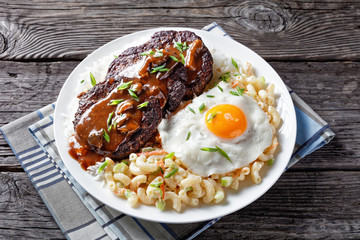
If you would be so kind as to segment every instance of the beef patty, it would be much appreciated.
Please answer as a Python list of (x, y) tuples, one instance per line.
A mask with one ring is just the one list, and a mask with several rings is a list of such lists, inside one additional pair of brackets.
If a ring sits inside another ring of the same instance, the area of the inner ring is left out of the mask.
[[(110, 65), (105, 81), (97, 84), (86, 92), (79, 95), (79, 106), (73, 122), (75, 131), (76, 147), (89, 148), (99, 154), (117, 159), (122, 159), (144, 146), (147, 141), (156, 135), (158, 125), (163, 117), (177, 109), (183, 99), (192, 99), (195, 95), (200, 95), (211, 78), (213, 61), (210, 52), (203, 43), (200, 37), (189, 31), (161, 31), (155, 33), (149, 41), (142, 45), (129, 48), (119, 55)], [(85, 151), (79, 151), (81, 155)]]

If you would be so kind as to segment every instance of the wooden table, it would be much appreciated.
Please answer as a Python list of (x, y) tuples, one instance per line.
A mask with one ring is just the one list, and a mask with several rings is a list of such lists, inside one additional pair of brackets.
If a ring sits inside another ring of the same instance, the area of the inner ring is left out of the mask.
[[(218, 238), (225, 239), (290, 239), (294, 238), (315, 239), (319, 238), (360, 239), (360, 187), (360, 89), (359, 85), (360, 53), (360, 1), (321, 1), (311, 2), (305, 1), (248, 1), (244, 2), (222, 1), (149, 2), (145, 1), (106, 1), (68, 2), (44, 0), (31, 1), (0, 1), (0, 125), (3, 125), (55, 101), (60, 90), (68, 75), (85, 56), (105, 43), (132, 32), (161, 26), (179, 26), (200, 28), (214, 21), (221, 25), (233, 38), (254, 50), (269, 62), (289, 86), (329, 123), (336, 136), (328, 145), (306, 157), (285, 173), (275, 185), (260, 199), (244, 209), (225, 217), (200, 235), (198, 239)], [(1, 134), (0, 142), (0, 238), (60, 239), (63, 235)]]

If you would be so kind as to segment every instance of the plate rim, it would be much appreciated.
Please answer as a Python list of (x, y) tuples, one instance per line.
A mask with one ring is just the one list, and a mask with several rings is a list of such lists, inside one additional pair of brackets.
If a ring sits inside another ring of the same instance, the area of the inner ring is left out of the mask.
[[(198, 222), (210, 220), (228, 215), (241, 209), (249, 205), (264, 195), (278, 180), (281, 176), (291, 158), (291, 154), (284, 165), (282, 172), (272, 179), (267, 179), (267, 183), (269, 187), (262, 191), (254, 198), (246, 204), (238, 208), (225, 211), (221, 214), (214, 215), (214, 216), (196, 219), (190, 219), (179, 221), (184, 213), (178, 213), (172, 210), (176, 214), (179, 216), (177, 220), (169, 220), (163, 219), (159, 220), (152, 217), (140, 216), (131, 212), (120, 210), (110, 204), (104, 203), (109, 201), (104, 201), (91, 191), (88, 186), (81, 184), (78, 177), (72, 173), (66, 161), (64, 161), (64, 154), (58, 147), (58, 150), (60, 157), (60, 161), (62, 161), (72, 176), (78, 183), (83, 188), (93, 197), (111, 208), (137, 218), (154, 222), (175, 223), (179, 223), (181, 224)], [(162, 30), (174, 30), (178, 31), (183, 30), (193, 31), (202, 38), (204, 38), (201, 34), (215, 36), (220, 39), (222, 36), (207, 31), (191, 28), (167, 27), (158, 27), (135, 32), (115, 39), (103, 45), (95, 50), (79, 63), (68, 76), (62, 87), (57, 99), (56, 103), (58, 103), (60, 98), (64, 93), (65, 87), (70, 81), (73, 75), (77, 72), (80, 67), (101, 51), (113, 44), (124, 39), (138, 35), (153, 33)], [(292, 146), (291, 151), (295, 148), (297, 125), (296, 120), (295, 107), (291, 97), (289, 91), (286, 91), (286, 97), (290, 104), (286, 109), (290, 114), (292, 119), (295, 120), (292, 124), (293, 133), (290, 145)], [(255, 52), (251, 49), (240, 43), (232, 39), (223, 37), (227, 41), (232, 41), (251, 52), (257, 58), (270, 68), (278, 79), (280, 80), (279, 84), (281, 84), (287, 89), (285, 83), (271, 65)], [(57, 147), (57, 140), (61, 139), (57, 131), (57, 125), (60, 120), (57, 121), (59, 115), (60, 107), (55, 107), (54, 118), (54, 131), (55, 143)], [(213, 206), (221, 206), (221, 204), (214, 204), (210, 205), (206, 205), (209, 209)], [(190, 207), (184, 211), (191, 211), (192, 209), (198, 207)], [(237, 189), (237, 193), (241, 193), (241, 189)], [(157, 210), (153, 205), (151, 207)], [(99, 183), (98, 187), (102, 188)], [(256, 69), (259, 66), (255, 66)], [(87, 174), (83, 169), (85, 174)]]

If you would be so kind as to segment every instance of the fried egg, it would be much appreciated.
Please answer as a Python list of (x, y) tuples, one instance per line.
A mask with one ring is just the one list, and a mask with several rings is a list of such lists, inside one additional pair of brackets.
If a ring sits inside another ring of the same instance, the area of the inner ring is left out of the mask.
[(191, 103), (168, 119), (163, 119), (158, 128), (162, 141), (163, 149), (169, 152), (174, 152), (177, 157), (183, 162), (190, 171), (201, 176), (206, 177), (212, 174), (223, 174), (245, 166), (254, 161), (265, 149), (271, 145), (273, 136), (272, 129), (266, 114), (258, 105), (254, 99), (245, 94), (239, 94), (235, 95), (231, 94), (235, 90), (227, 83), (221, 82), (218, 86), (193, 99)]

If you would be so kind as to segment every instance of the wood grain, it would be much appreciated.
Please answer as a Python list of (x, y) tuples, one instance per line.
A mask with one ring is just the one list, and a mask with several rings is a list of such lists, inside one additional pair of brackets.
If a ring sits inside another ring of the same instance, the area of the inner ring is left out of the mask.
[[(359, 202), (355, 196), (359, 196), (360, 190), (357, 186), (360, 175), (358, 171), (327, 171), (323, 172), (293, 172), (285, 173), (274, 186), (261, 198), (249, 206), (235, 213), (225, 217), (209, 229), (200, 235), (198, 239), (208, 239), (214, 236), (222, 236), (218, 239), (280, 239), (299, 238), (324, 239), (328, 238), (335, 239), (356, 239), (360, 237), (360, 221), (358, 217), (360, 213)], [(40, 236), (47, 239), (52, 238), (63, 238), (62, 234), (31, 184), (25, 173), (16, 173), (2, 172), (0, 176), (0, 187), (1, 191), (0, 200), (0, 225), (1, 237), (6, 239), (16, 237), (31, 239), (36, 239)]]
[[(307, 157), (293, 167), (290, 171), (309, 170), (354, 169), (360, 170), (360, 163), (355, 156), (360, 156), (360, 132), (356, 130), (360, 128), (360, 90), (358, 76), (359, 63), (349, 62), (345, 63), (331, 62), (269, 62), (288, 85), (331, 125), (331, 129), (337, 134), (334, 140), (328, 145)], [(78, 62), (48, 62), (44, 63), (36, 62), (27, 63), (21, 62), (15, 64), (5, 61), (0, 62), (0, 68), (5, 70), (0, 73), (0, 83), (2, 87), (0, 98), (0, 125), (4, 124), (55, 101), (64, 81)], [(2, 136), (0, 136), (0, 169), (19, 168), (20, 167), (11, 150), (7, 145)]]
[(1, 172), (0, 175), (0, 213), (0, 239), (37, 239), (41, 236), (42, 239), (54, 239), (65, 238), (55, 222), (52, 216), (47, 209), (25, 173)]
[(149, 1), (95, 1), (75, 1), (65, 3), (61, 1), (42, 0), (34, 2), (14, 1), (0, 3), (0, 59), (13, 60), (80, 60), (95, 49), (112, 40), (133, 32), (161, 26), (180, 26), (196, 28), (200, 28), (214, 21), (218, 22), (233, 38), (251, 48), (268, 60), (289, 60), (293, 61), (306, 60), (322, 61), (327, 60), (360, 60), (360, 27), (359, 23), (360, 17), (360, 2), (342, 1), (343, 2), (321, 1), (310, 3), (306, 1), (227, 1), (215, 2), (202, 0), (197, 2), (189, 1), (147, 2)]

